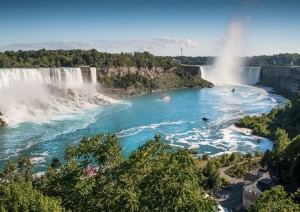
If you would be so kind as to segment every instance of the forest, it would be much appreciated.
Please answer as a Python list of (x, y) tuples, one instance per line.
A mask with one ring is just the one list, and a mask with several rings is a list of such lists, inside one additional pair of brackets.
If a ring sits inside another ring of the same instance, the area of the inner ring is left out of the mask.
[[(295, 66), (299, 66), (300, 64), (300, 54), (295, 53), (291, 54), (285, 53), (285, 54), (263, 55), (247, 57), (241, 57), (242, 61), (244, 61), (244, 64), (248, 66), (290, 66), (294, 65)], [(200, 56), (196, 57), (182, 56), (172, 57), (175, 59), (180, 63), (182, 64), (195, 65), (212, 65), (214, 61), (215, 57), (204, 56), (200, 57)]]
[(245, 62), (246, 65), (253, 66), (290, 66), (294, 65), (299, 66), (300, 64), (300, 54), (295, 53), (291, 54), (285, 53), (284, 54), (264, 55), (250, 57), (246, 57), (244, 58)]
[(193, 65), (209, 65), (213, 64), (214, 58), (215, 57), (205, 56), (201, 57), (201, 56), (194, 57), (184, 56), (177, 56), (172, 58), (174, 58), (174, 59), (182, 64)]
[(15, 51), (5, 51), (4, 53), (0, 53), (0, 68), (13, 68), (28, 67), (26, 68), (35, 67), (77, 67), (81, 66), (106, 67), (147, 67), (151, 68), (154, 67), (161, 67), (167, 69), (174, 67), (178, 67), (179, 64), (176, 61), (169, 57), (155, 56), (147, 52), (143, 52), (125, 53), (115, 54), (103, 52), (99, 52), (95, 49), (87, 50), (83, 50), (79, 49), (75, 50), (48, 50), (42, 49), (35, 51), (36, 50), (22, 51), (23, 50)]
[[(77, 67), (81, 66), (108, 67), (146, 67), (150, 68), (155, 67), (161, 67), (167, 69), (180, 66), (180, 64), (195, 65), (212, 65), (216, 57), (210, 56), (199, 56), (195, 57), (187, 56), (178, 56), (174, 57), (166, 56), (155, 56), (147, 52), (139, 52), (114, 54), (112, 53), (100, 52), (95, 49), (87, 50), (76, 49), (74, 50), (51, 50), (39, 49), (41, 50), (17, 51), (10, 51), (0, 52), (0, 68), (37, 67)], [(264, 55), (248, 57), (244, 57), (240, 58), (245, 62), (245, 65), (252, 66), (283, 66), (300, 65), (300, 54), (295, 53), (291, 54), (286, 53), (284, 54)]]

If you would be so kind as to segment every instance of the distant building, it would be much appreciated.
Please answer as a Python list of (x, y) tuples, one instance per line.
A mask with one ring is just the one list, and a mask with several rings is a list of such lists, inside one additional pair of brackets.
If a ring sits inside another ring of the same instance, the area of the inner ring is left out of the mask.
[(268, 190), (274, 185), (274, 181), (271, 177), (269, 171), (268, 171), (261, 169), (256, 169), (247, 174), (244, 179), (245, 179), (243, 190), (243, 206), (246, 210), (247, 209), (254, 203), (260, 194), (266, 190)]

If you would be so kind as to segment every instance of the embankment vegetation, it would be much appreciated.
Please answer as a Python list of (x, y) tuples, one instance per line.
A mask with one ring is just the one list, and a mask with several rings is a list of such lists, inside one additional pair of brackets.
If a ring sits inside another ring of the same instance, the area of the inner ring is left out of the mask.
[[(249, 211), (299, 211), (300, 195), (300, 116), (300, 96), (291, 102), (286, 103), (285, 107), (278, 107), (274, 109), (269, 113), (258, 117), (256, 116), (250, 117), (248, 116), (238, 121), (236, 125), (240, 127), (244, 127), (252, 129), (254, 134), (255, 134), (271, 138), (274, 143), (272, 150), (267, 150), (264, 154), (261, 161), (261, 166), (266, 166), (274, 170), (278, 173), (278, 185), (260, 195), (254, 204), (250, 207)], [(235, 175), (240, 174), (243, 167), (239, 166), (230, 171)]]
[(171, 72), (159, 74), (146, 75), (142, 75), (138, 73), (128, 73), (124, 75), (117, 74), (109, 76), (104, 75), (98, 76), (99, 82), (100, 80), (101, 85), (109, 89), (121, 89), (121, 92), (126, 94), (126, 96), (136, 95), (148, 93), (152, 93), (154, 91), (168, 90), (172, 89), (187, 88), (196, 88), (213, 87), (213, 84), (207, 81), (202, 79), (201, 77), (192, 75), (189, 71), (182, 69), (176, 69)]
[(300, 97), (290, 102), (286, 103), (285, 107), (273, 109), (270, 113), (263, 115), (259, 117), (246, 117), (237, 122), (236, 125), (241, 127), (245, 127), (253, 129), (254, 134), (262, 135), (271, 138), (274, 142), (273, 148), (270, 152), (269, 149), (264, 155), (262, 161), (262, 165), (266, 165), (278, 171), (280, 180), (284, 184), (295, 184), (295, 188), (299, 187), (300, 179), (300, 109)]

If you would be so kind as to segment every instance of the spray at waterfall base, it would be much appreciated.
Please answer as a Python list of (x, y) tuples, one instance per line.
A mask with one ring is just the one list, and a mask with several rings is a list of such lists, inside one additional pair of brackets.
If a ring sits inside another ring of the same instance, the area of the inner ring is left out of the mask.
[(206, 80), (213, 82), (215, 85), (234, 84), (241, 84), (254, 85), (260, 82), (261, 67), (258, 67), (246, 66), (231, 72), (232, 73), (227, 73), (227, 78), (223, 78), (223, 81), (222, 79), (219, 72), (222, 72), (222, 68), (220, 71), (216, 71), (213, 66), (205, 65), (204, 66), (200, 66), (201, 77)]
[(216, 85), (241, 84), (253, 85), (258, 83), (260, 79), (260, 74), (261, 68), (259, 67), (244, 66), (244, 60), (240, 57), (246, 46), (243, 40), (243, 26), (241, 22), (237, 21), (234, 21), (230, 23), (227, 34), (222, 40), (221, 47), (215, 60), (213, 65), (200, 66), (201, 73), (201, 77), (206, 80), (210, 81)]
[(37, 122), (49, 119), (50, 118), (57, 114), (76, 111), (86, 108), (90, 108), (117, 101), (101, 94), (97, 85), (96, 72), (96, 68), (91, 68), (87, 78), (83, 79), (81, 68), (53, 68), (23, 69), (19, 69), (0, 69), (0, 120), (2, 120), (2, 125), (7, 124), (11, 126), (25, 122)]

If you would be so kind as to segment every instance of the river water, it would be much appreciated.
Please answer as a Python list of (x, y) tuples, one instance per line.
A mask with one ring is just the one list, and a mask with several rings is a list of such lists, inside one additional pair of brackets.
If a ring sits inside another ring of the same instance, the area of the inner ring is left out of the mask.
[[(186, 147), (196, 149), (199, 154), (208, 153), (212, 156), (236, 151), (244, 153), (258, 150), (263, 152), (272, 147), (272, 142), (263, 138), (258, 143), (258, 138), (247, 131), (243, 132), (234, 127), (233, 123), (238, 119), (247, 115), (256, 115), (268, 112), (279, 104), (283, 105), (285, 101), (283, 97), (268, 93), (265, 88), (250, 86), (234, 86), (235, 92), (231, 92), (232, 86), (218, 86), (213, 88), (176, 90), (165, 92), (171, 97), (169, 101), (159, 100), (164, 93), (157, 93), (125, 100), (118, 103), (80, 111), (75, 113), (66, 113), (58, 115), (48, 121), (40, 123), (25, 123), (12, 127), (6, 127), (0, 128), (0, 169), (4, 166), (6, 159), (16, 160), (19, 155), (29, 155), (35, 166), (34, 171), (42, 171), (46, 169), (49, 162), (54, 156), (62, 160), (66, 146), (77, 144), (84, 135), (90, 136), (99, 133), (113, 133), (118, 135), (125, 156), (156, 134), (160, 134), (163, 141), (175, 147)], [(207, 117), (209, 121), (204, 121), (202, 117)]]

